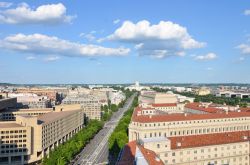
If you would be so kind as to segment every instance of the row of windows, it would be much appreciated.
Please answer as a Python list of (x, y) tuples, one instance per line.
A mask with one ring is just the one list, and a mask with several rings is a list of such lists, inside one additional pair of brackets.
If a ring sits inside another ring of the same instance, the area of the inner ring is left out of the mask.
[(1, 139), (16, 138), (19, 138), (26, 137), (25, 133), (24, 135), (15, 135), (5, 136), (1, 136)]
[[(249, 126), (233, 126), (235, 127), (230, 127), (214, 128), (206, 128), (200, 129), (188, 130), (174, 131), (170, 131), (170, 136), (174, 136), (191, 135), (204, 134), (209, 133), (226, 132), (232, 131), (230, 132), (244, 130), (249, 130)], [(167, 137), (167, 133), (158, 132), (152, 132), (154, 133), (144, 134), (144, 138), (151, 137), (163, 137), (161, 136)]]
[(21, 140), (2, 140), (1, 143), (4, 144), (10, 144), (17, 143), (20, 142), (18, 143), (24, 142), (24, 143), (28, 140), (24, 139), (19, 139)]
[(145, 124), (147, 123), (143, 124), (134, 122), (133, 124), (139, 126), (143, 126), (147, 127), (147, 126), (151, 127), (152, 126), (157, 126), (155, 125), (159, 126), (174, 125), (183, 124), (187, 124), (202, 123), (209, 123), (214, 122), (212, 123), (219, 122), (233, 121), (237, 121), (248, 120), (250, 119), (245, 117), (243, 118), (232, 118), (222, 119), (218, 119), (202, 120), (197, 120), (183, 121), (171, 122), (167, 123), (163, 122), (165, 123), (161, 123), (155, 124), (157, 123), (151, 124), (152, 123), (148, 124)]
[(17, 149), (13, 150), (4, 150), (0, 152), (3, 154), (8, 153), (12, 153), (23, 152), (27, 152), (29, 150), (25, 149)]
[(22, 147), (26, 147), (26, 144), (18, 144), (20, 145), (14, 144), (10, 144), (12, 145), (4, 144), (6, 145), (1, 145), (1, 146), (2, 149), (7, 148), (13, 148)]
[[(248, 161), (248, 156), (244, 156), (246, 157), (236, 157), (232, 158), (230, 162), (230, 160), (231, 159), (222, 160), (219, 161), (215, 160), (211, 162), (205, 163), (206, 165), (209, 164), (219, 164), (223, 163), (221, 164), (225, 163), (229, 164), (231, 162), (241, 161), (241, 162), (245, 160), (246, 161)], [(178, 160), (174, 159), (170, 160), (172, 161), (167, 160), (163, 161), (166, 163), (164, 164), (172, 163), (170, 162), (174, 163), (178, 162)], [(186, 160), (187, 162), (191, 161), (190, 157), (189, 156)], [(182, 157), (179, 161), (179, 162), (184, 162), (185, 160), (184, 161)], [(198, 158), (196, 157), (194, 157), (193, 160), (198, 160)], [(245, 165), (248, 165), (248, 163), (245, 163)], [(211, 157), (212, 156), (208, 157), (211, 158)], [(204, 159), (203, 157), (202, 159)]]
[(6, 134), (19, 133), (26, 133), (26, 130), (16, 130), (14, 131), (1, 131), (1, 134)]
[[(201, 159), (202, 158), (203, 160), (205, 153), (210, 153), (212, 151), (213, 154), (215, 150), (216, 151), (219, 151), (216, 149), (219, 149), (216, 147), (212, 149), (210, 148), (206, 149), (206, 151), (204, 151), (204, 149), (199, 150), (195, 150), (191, 151), (190, 150), (185, 152), (182, 151), (178, 152), (172, 152), (172, 153), (170, 156), (169, 153), (165, 153), (164, 155), (165, 157), (172, 156), (172, 157), (177, 156), (178, 153), (180, 156), (187, 155), (195, 155), (201, 153), (202, 153)], [(232, 147), (229, 146), (225, 147), (227, 149), (228, 153), (227, 154), (223, 153), (225, 152), (221, 153), (221, 157), (240, 154), (246, 153), (244, 154), (248, 153), (248, 149), (247, 149), (243, 152), (242, 150), (235, 152), (237, 151), (232, 151), (232, 149), (240, 148), (243, 146), (238, 147), (234, 146)], [(216, 157), (218, 157), (218, 154), (216, 153), (213, 155)], [(224, 147), (219, 148), (222, 149), (220, 151), (224, 151)], [(212, 155), (208, 155), (208, 158), (212, 157), (210, 156)], [(247, 145), (246, 146), (247, 148)]]

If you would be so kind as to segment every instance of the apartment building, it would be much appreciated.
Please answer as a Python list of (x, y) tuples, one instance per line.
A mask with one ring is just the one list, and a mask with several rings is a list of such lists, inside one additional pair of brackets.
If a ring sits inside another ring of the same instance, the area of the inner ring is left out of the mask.
[(54, 89), (42, 88), (37, 88), (33, 87), (35, 88), (17, 88), (15, 92), (18, 93), (30, 93), (35, 94), (39, 96), (46, 96), (52, 101), (57, 101), (57, 99), (59, 96), (57, 92), (58, 91), (52, 90)]
[(27, 93), (10, 93), (9, 92), (8, 97), (13, 98), (17, 98), (17, 108), (47, 108), (51, 107), (51, 103), (50, 99), (47, 98), (47, 96), (38, 96), (37, 94)]
[(0, 111), (4, 109), (12, 108), (16, 107), (17, 99), (15, 98), (2, 98), (1, 96), (0, 101)]
[(93, 97), (67, 97), (63, 100), (63, 104), (67, 105), (74, 104), (80, 104), (87, 119), (95, 119), (100, 120), (101, 118), (101, 104), (99, 100)]
[(88, 119), (92, 119), (101, 120), (101, 114), (102, 116), (101, 108), (101, 104), (98, 102), (90, 102), (92, 103), (87, 103), (81, 104), (81, 108), (83, 109), (83, 112), (87, 118)]

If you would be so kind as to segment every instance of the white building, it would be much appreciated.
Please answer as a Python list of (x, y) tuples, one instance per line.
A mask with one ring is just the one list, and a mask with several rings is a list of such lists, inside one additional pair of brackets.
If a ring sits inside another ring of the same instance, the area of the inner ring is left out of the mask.
[(130, 91), (134, 90), (139, 91), (146, 90), (150, 90), (150, 87), (146, 86), (140, 86), (139, 82), (137, 81), (136, 80), (135, 85), (131, 85), (127, 87), (125, 87), (125, 89), (129, 89)]

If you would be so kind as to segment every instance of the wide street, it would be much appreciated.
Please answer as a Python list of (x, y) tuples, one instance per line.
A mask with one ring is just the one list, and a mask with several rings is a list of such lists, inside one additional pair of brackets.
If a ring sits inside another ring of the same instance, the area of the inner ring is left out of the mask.
[(90, 142), (90, 143), (86, 145), (84, 149), (77, 155), (73, 164), (76, 165), (95, 165), (108, 164), (108, 158), (109, 154), (108, 149), (108, 139), (109, 137), (112, 133), (119, 121), (122, 117), (125, 111), (126, 112), (132, 104), (133, 100), (136, 95), (137, 94), (134, 94), (128, 99), (124, 105), (124, 107), (119, 109), (117, 112), (113, 113), (112, 117), (111, 117), (110, 121), (106, 122), (102, 130), (100, 130)]

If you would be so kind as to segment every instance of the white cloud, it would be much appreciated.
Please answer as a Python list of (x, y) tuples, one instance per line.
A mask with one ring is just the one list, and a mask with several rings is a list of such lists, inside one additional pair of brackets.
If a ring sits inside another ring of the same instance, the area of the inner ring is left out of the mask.
[(204, 61), (213, 60), (217, 58), (217, 55), (214, 53), (207, 53), (209, 54), (196, 56), (193, 58), (196, 60)]
[(45, 58), (44, 57), (44, 61), (48, 62), (55, 61), (59, 60), (61, 58), (58, 56), (49, 56)]
[(0, 2), (0, 8), (9, 8), (12, 4), (13, 3), (7, 2)]
[(81, 33), (80, 32), (79, 37), (84, 37), (85, 33)]
[(90, 41), (94, 41), (96, 39), (94, 35), (90, 34), (86, 34), (85, 37), (86, 39)]
[(113, 21), (113, 24), (118, 24), (120, 21), (120, 19), (117, 19)]
[(25, 58), (27, 59), (25, 60), (35, 60), (37, 58), (33, 56), (29, 56)]
[(93, 35), (94, 33), (95, 35), (96, 31), (90, 31), (92, 32), (85, 34), (87, 33), (81, 33), (80, 32), (79, 37), (87, 39), (89, 41), (95, 41), (96, 39), (97, 38)]
[(242, 54), (246, 54), (250, 55), (250, 45), (245, 44), (241, 44), (236, 47), (236, 48), (240, 49)]
[(244, 15), (250, 15), (250, 9), (244, 11)]
[(5, 49), (22, 53), (26, 53), (34, 55), (46, 55), (67, 56), (71, 57), (74, 56), (86, 56), (90, 57), (97, 56), (122, 56), (127, 55), (130, 51), (130, 49), (119, 47), (121, 48), (110, 48), (96, 45), (84, 44), (69, 41), (58, 38), (54, 36), (49, 36), (41, 34), (33, 34), (29, 35), (21, 34), (17, 34), (15, 35), (9, 36), (1, 40), (0, 41), (0, 48)]
[(207, 68), (206, 69), (206, 70), (211, 71), (213, 70), (213, 68), (209, 67)]
[(38, 6), (37, 8), (33, 9), (27, 4), (25, 3), (21, 3), (23, 4), (19, 4), (16, 8), (12, 8), (1, 11), (0, 16), (0, 23), (13, 24), (53, 24), (66, 23), (70, 23), (75, 16), (66, 15), (66, 8), (62, 3), (54, 4), (50, 4)]
[(205, 43), (197, 41), (191, 37), (186, 28), (174, 23), (169, 21), (165, 22), (166, 21), (161, 21), (157, 24), (151, 25), (147, 20), (143, 20), (136, 23), (129, 21), (125, 21), (115, 32), (104, 39), (97, 40), (100, 42), (104, 40), (115, 40), (123, 42), (130, 43), (134, 44), (136, 49), (140, 55), (145, 55), (154, 57), (159, 58), (163, 58), (169, 56), (182, 56), (185, 54), (185, 50), (204, 47)]

